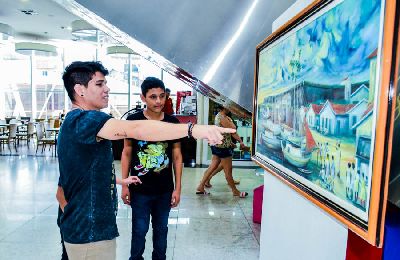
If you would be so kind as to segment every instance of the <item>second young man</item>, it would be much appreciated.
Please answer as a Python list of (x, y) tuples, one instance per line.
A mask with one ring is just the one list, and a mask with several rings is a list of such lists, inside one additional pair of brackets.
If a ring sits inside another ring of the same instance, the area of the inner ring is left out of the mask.
[[(144, 259), (143, 255), (145, 248), (145, 237), (149, 228), (150, 216), (151, 216), (153, 232), (153, 246), (152, 259), (166, 259), (168, 224), (168, 218), (171, 207), (175, 207), (179, 204), (181, 191), (182, 159), (180, 140), (154, 142), (132, 139), (125, 139), (121, 160), (122, 176), (124, 178), (128, 177), (129, 173), (140, 178), (142, 184), (129, 186), (123, 185), (121, 196), (125, 204), (130, 204), (132, 208), (132, 229), (131, 252), (130, 259), (134, 260), (139, 259)], [(126, 120), (157, 120), (172, 123), (179, 123), (179, 121), (174, 117), (162, 112), (166, 99), (165, 87), (162, 81), (153, 77), (148, 77), (143, 82), (141, 86), (142, 93), (141, 98), (146, 105), (146, 109), (129, 116)], [(175, 186), (174, 184), (173, 175), (175, 178)]]

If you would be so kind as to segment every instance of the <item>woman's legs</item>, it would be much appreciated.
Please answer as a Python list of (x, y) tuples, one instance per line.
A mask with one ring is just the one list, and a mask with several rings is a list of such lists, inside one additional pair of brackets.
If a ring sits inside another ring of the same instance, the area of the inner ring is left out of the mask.
[(213, 171), (211, 175), (210, 174), (206, 181), (205, 186), (206, 187), (210, 187), (212, 186), (210, 182), (212, 178), (213, 177), (223, 169), (222, 164), (223, 163), (219, 163), (218, 167)]
[(211, 175), (218, 167), (219, 163), (220, 165), (221, 160), (218, 156), (214, 155), (212, 155), (212, 159), (210, 164), (206, 171), (205, 172), (201, 181), (198, 187), (197, 186), (197, 191), (201, 191), (200, 192), (204, 191), (204, 188), (207, 180)]
[[(223, 170), (223, 168), (222, 163), (220, 163), (215, 171), (210, 175), (205, 184), (205, 187), (209, 188), (213, 187), (212, 186), (210, 182), (213, 177), (221, 171)], [(236, 185), (240, 184), (240, 181), (238, 180), (234, 180), (234, 184)]]
[(224, 158), (221, 159), (221, 163), (225, 173), (225, 177), (232, 191), (234, 196), (238, 196), (240, 195), (240, 191), (237, 189), (232, 176), (232, 156)]

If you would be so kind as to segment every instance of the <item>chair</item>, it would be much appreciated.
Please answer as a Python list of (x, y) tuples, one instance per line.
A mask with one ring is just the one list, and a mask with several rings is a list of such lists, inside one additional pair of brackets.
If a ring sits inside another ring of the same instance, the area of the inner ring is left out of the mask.
[(6, 120), (0, 119), (0, 125), (2, 125), (1, 129), (0, 130), (0, 135), (2, 135), (8, 133), (8, 130), (4, 127), (7, 125)]
[(49, 128), (54, 128), (55, 126), (54, 127), (55, 123), (55, 119), (50, 119), (49, 118), (48, 123)]
[(21, 116), (20, 120), (21, 119), (22, 120), (20, 121), (29, 122), (31, 118), (27, 116)]
[(15, 119), (15, 117), (6, 117), (5, 119), (7, 124), (9, 124), (12, 119)]
[(40, 144), (41, 146), (42, 144), (42, 154), (44, 150), (46, 146), (47, 145), (54, 145), (55, 147), (56, 141), (54, 137), (46, 137), (44, 126), (44, 124), (43, 122), (39, 122), (36, 126), (36, 136), (37, 144), (36, 155)]
[(22, 131), (17, 133), (18, 141), (19, 143), (19, 140), (25, 139), (27, 140), (27, 144), (29, 147), (30, 140), (33, 136), (35, 133), (35, 126), (33, 122), (28, 122), (27, 127), (25, 131)]
[(0, 141), (2, 145), (3, 148), (4, 146), (4, 144), (8, 144), (8, 148), (9, 148), (11, 154), (11, 143), (14, 143), (15, 150), (17, 151), (16, 140), (17, 128), (17, 124), (10, 124), (8, 127), (8, 134), (1, 136), (0, 137)]
[(54, 124), (54, 128), (59, 128), (60, 126), (60, 119), (55, 119)]

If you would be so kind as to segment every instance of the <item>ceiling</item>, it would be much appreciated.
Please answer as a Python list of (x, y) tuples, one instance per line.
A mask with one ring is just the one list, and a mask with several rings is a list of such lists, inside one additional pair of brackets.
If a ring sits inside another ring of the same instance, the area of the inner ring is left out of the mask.
[(44, 40), (54, 39), (69, 40), (74, 39), (68, 27), (71, 27), (71, 22), (78, 19), (76, 16), (72, 14), (56, 3), (50, 0), (0, 0), (0, 23), (4, 23), (10, 25), (15, 30), (15, 39), (18, 40), (46, 41)]
[[(272, 22), (296, 0), (254, 0), (250, 1), (226, 0), (204, 0), (200, 1), (188, 0), (120, 0), (116, 1), (102, 0), (16, 0), (12, 1), (0, 0), (1, 7), (0, 14), (0, 23), (7, 23), (15, 29), (15, 40), (37, 40), (56, 39), (69, 40), (74, 39), (70, 30), (71, 22), (79, 18), (66, 10), (56, 2), (78, 4), (82, 6), (107, 21), (139, 42), (145, 45), (179, 68), (185, 77), (189, 76), (193, 79), (202, 81), (206, 86), (204, 95), (209, 92), (221, 94), (248, 111), (252, 111), (252, 105), (254, 78), (255, 47), (271, 33)], [(209, 70), (220, 56), (225, 48), (226, 54), (215, 69), (215, 74), (210, 74)], [(83, 19), (86, 15), (80, 15)]]
[[(229, 0), (203, 0), (199, 1), (191, 0), (120, 0), (116, 1), (102, 0), (77, 0), (75, 1), (109, 22), (138, 41), (148, 46), (171, 62), (176, 65), (247, 110), (252, 112), (255, 54), (256, 46), (272, 32), (272, 22), (296, 1), (294, 0), (253, 0), (249, 1)], [(226, 54), (215, 68), (215, 74), (210, 73), (210, 69), (222, 55), (225, 48)], [(248, 14), (248, 20), (244, 19)]]

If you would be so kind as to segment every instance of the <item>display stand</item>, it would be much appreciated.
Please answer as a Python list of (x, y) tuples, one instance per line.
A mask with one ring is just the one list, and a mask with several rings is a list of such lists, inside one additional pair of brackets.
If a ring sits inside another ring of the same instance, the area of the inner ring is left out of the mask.
[(346, 251), (347, 229), (340, 223), (285, 184), (276, 177), (266, 172), (264, 178), (263, 210), (260, 241), (260, 260), (275, 259), (305, 259), (309, 260), (318, 259), (331, 260), (345, 259)]

